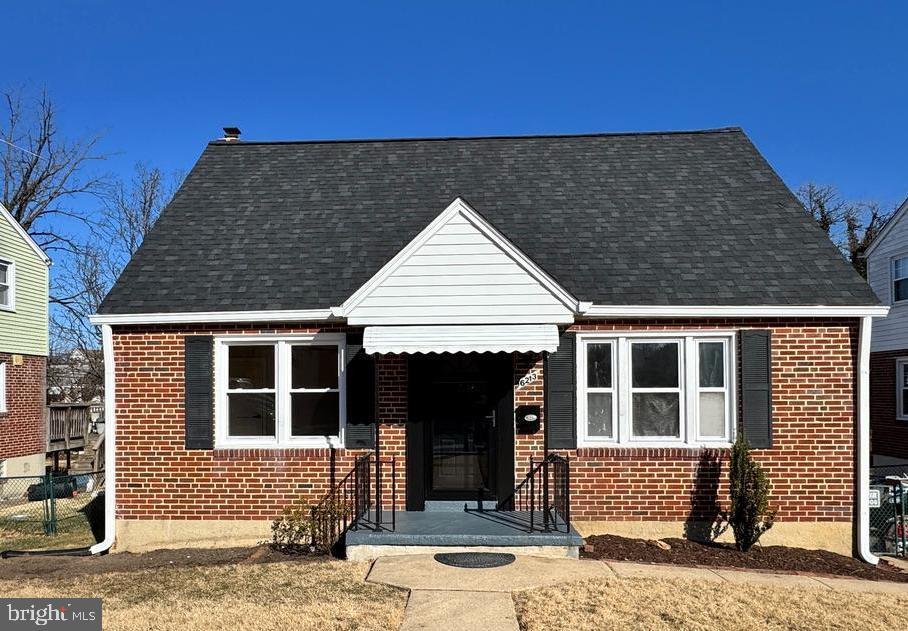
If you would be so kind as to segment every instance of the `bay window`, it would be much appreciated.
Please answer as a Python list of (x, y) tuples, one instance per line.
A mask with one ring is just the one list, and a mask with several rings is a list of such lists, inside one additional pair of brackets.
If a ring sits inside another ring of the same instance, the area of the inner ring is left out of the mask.
[(581, 445), (621, 444), (640, 445), (693, 445), (729, 443), (732, 439), (734, 420), (734, 366), (732, 334), (709, 331), (666, 335), (645, 333), (585, 334), (578, 335), (578, 437)]
[(344, 409), (342, 394), (344, 373), (343, 367), (344, 339), (342, 335), (319, 334), (299, 337), (231, 336), (216, 339), (216, 444), (222, 446), (339, 446), (343, 437)]

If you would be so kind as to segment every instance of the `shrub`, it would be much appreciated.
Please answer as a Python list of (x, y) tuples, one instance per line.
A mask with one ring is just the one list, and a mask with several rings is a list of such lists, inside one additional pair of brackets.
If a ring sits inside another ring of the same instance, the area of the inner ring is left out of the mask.
[(743, 436), (739, 433), (732, 450), (729, 475), (731, 505), (727, 520), (733, 532), (737, 548), (742, 551), (747, 552), (773, 524), (774, 513), (768, 510), (769, 485), (764, 472), (758, 463), (753, 460), (749, 447)]
[(272, 538), (272, 547), (287, 553), (301, 553), (310, 551), (312, 527), (312, 523), (309, 509), (301, 504), (284, 508), (282, 515), (273, 521), (271, 526)]

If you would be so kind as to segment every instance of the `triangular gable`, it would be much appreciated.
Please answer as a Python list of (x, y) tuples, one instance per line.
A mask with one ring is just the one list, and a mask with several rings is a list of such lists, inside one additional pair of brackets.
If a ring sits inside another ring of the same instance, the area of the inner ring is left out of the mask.
[(578, 309), (578, 301), (542, 270), (465, 202), (458, 197), (431, 223), (343, 304), (335, 313), (355, 325), (384, 324), (570, 323)]
[(15, 219), (4, 206), (0, 203), (0, 220), (5, 220), (13, 229), (34, 252), (41, 261), (47, 265), (51, 265), (51, 260), (34, 240), (26, 231)]

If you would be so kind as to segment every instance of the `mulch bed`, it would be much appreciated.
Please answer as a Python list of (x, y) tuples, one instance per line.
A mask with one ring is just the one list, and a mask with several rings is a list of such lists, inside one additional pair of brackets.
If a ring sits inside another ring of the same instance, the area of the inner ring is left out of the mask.
[(612, 535), (595, 535), (586, 538), (586, 544), (581, 551), (581, 558), (715, 568), (726, 568), (793, 573), (821, 574), (862, 579), (908, 582), (908, 573), (883, 560), (875, 567), (857, 559), (822, 550), (813, 550), (782, 546), (756, 546), (746, 553), (738, 551), (732, 544), (716, 543), (701, 543), (675, 538), (660, 540), (668, 549), (655, 541), (629, 538)]
[(104, 574), (114, 572), (127, 572), (168, 567), (200, 567), (233, 564), (256, 564), (282, 562), (316, 562), (325, 558), (311, 555), (291, 555), (276, 551), (266, 544), (254, 547), (196, 549), (192, 548), (158, 550), (142, 553), (115, 553), (89, 557), (55, 556), (28, 556), (0, 559), (0, 580), (35, 578), (59, 578), (84, 575)]

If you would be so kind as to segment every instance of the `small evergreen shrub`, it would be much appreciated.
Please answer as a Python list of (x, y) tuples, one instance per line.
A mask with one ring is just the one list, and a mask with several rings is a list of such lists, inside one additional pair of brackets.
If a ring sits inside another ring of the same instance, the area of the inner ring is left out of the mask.
[(300, 503), (295, 505), (284, 508), (282, 515), (273, 521), (271, 526), (272, 538), (272, 547), (283, 552), (299, 554), (310, 551), (312, 529), (311, 510)]
[(740, 432), (732, 448), (729, 476), (731, 505), (728, 514), (728, 522), (733, 532), (737, 548), (746, 553), (773, 524), (774, 513), (768, 509), (769, 493), (769, 484), (761, 467), (752, 457), (749, 446)]

